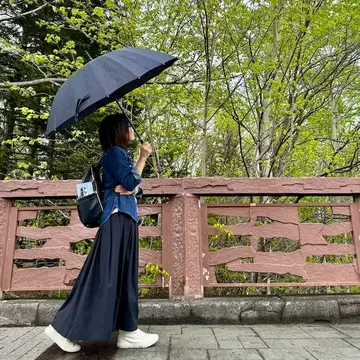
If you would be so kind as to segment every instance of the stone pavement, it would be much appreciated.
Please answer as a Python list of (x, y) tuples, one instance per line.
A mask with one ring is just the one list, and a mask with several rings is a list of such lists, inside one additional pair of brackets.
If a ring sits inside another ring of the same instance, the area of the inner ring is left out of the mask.
[(160, 342), (150, 349), (138, 350), (118, 350), (114, 339), (106, 343), (100, 342), (84, 343), (82, 351), (76, 354), (67, 354), (62, 351), (44, 336), (42, 327), (0, 328), (0, 360), (98, 360), (237, 360), (360, 360), (360, 324), (341, 324), (337, 325), (319, 324), (317, 325), (255, 325), (251, 326), (237, 325), (215, 325), (207, 326), (203, 325), (141, 326), (142, 330), (160, 333)]

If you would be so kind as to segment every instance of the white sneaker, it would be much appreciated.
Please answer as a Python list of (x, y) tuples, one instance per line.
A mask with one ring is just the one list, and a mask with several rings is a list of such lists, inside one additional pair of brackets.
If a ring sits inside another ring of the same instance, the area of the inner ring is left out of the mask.
[(117, 347), (121, 349), (138, 348), (146, 348), (151, 346), (155, 344), (159, 340), (159, 336), (156, 334), (149, 334), (144, 332), (138, 329), (136, 331), (130, 332), (119, 330), (118, 338), (117, 343)]
[(73, 353), (77, 352), (81, 350), (81, 346), (64, 337), (53, 328), (51, 324), (44, 331), (47, 336), (60, 347), (63, 351), (71, 353)]

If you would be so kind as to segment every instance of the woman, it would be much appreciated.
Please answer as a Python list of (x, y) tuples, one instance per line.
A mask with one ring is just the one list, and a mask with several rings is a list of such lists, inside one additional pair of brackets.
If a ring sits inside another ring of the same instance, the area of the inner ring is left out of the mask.
[(74, 341), (85, 340), (107, 340), (111, 338), (113, 331), (119, 330), (117, 344), (118, 348), (144, 348), (154, 345), (158, 340), (158, 335), (145, 333), (138, 329), (138, 227), (137, 223), (138, 219), (135, 193), (141, 181), (141, 176), (146, 160), (150, 155), (152, 150), (150, 144), (142, 144), (140, 151), (140, 157), (134, 167), (127, 147), (135, 139), (134, 131), (123, 114), (109, 115), (102, 122), (99, 129), (100, 142), (104, 153), (102, 161), (104, 194), (106, 203), (100, 226), (91, 252), (87, 258), (70, 295), (56, 315), (52, 323), (45, 330), (46, 335), (52, 339), (60, 348), (67, 352), (76, 352), (80, 350), (80, 346)]

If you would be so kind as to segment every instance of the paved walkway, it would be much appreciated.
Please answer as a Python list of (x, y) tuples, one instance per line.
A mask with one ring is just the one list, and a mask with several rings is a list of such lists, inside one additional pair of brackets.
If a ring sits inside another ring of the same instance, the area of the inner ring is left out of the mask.
[(159, 333), (160, 337), (159, 343), (150, 349), (140, 350), (117, 350), (114, 339), (107, 343), (85, 343), (81, 352), (76, 354), (66, 354), (48, 340), (44, 335), (42, 327), (16, 328), (0, 328), (0, 359), (9, 360), (98, 360), (239, 360), (331, 360), (335, 359), (348, 360), (360, 360), (360, 324), (354, 325), (341, 324), (343, 325), (265, 325), (243, 326), (150, 326), (143, 326), (142, 329)]

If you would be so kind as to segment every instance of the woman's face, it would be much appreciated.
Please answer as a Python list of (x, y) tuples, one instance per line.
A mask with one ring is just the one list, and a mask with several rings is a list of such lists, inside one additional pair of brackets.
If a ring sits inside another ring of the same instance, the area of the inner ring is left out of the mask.
[(131, 126), (130, 124), (129, 126), (129, 141), (131, 142), (135, 140), (135, 134), (134, 130)]

